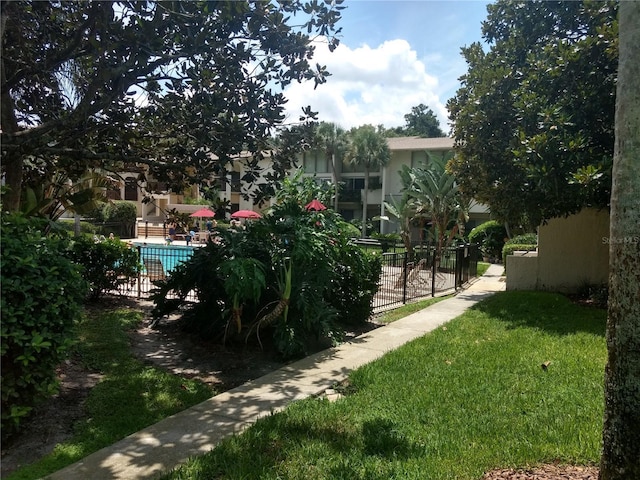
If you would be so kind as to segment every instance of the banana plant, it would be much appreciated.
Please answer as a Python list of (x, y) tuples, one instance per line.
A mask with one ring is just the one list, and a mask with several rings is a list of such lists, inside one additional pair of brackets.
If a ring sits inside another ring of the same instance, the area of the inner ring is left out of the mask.
[(384, 202), (385, 208), (387, 212), (398, 220), (400, 227), (400, 233), (406, 250), (411, 256), (413, 253), (413, 246), (411, 240), (411, 223), (416, 215), (416, 209), (414, 200), (405, 192), (404, 192), (400, 200), (397, 200), (392, 197), (390, 202)]
[(225, 338), (230, 325), (234, 323), (238, 334), (241, 333), (243, 325), (242, 322), (242, 312), (243, 306), (247, 301), (258, 302), (262, 293), (266, 286), (264, 266), (259, 260), (252, 258), (233, 257), (223, 263), (220, 267), (221, 273), (224, 277), (224, 285), (225, 291), (231, 300), (231, 305), (228, 313), (229, 319), (225, 333)]
[(81, 214), (88, 213), (96, 209), (99, 205), (108, 201), (106, 194), (107, 190), (113, 187), (113, 180), (101, 172), (93, 170), (87, 172), (77, 180), (73, 181), (66, 175), (60, 171), (55, 173), (50, 179), (46, 179), (38, 186), (26, 186), (22, 196), (21, 212), (27, 216), (37, 216), (47, 218), (52, 222), (58, 220), (65, 211)]
[(289, 307), (292, 288), (292, 265), (291, 258), (289, 257), (284, 259), (278, 278), (278, 285), (280, 293), (280, 299), (276, 303), (274, 308), (269, 312), (265, 314), (256, 321), (254, 325), (249, 331), (247, 335), (246, 340), (248, 339), (254, 328), (255, 328), (258, 341), (262, 346), (259, 335), (260, 328), (270, 325), (274, 321), (282, 315), (283, 321), (286, 324), (288, 317)]
[(415, 200), (417, 207), (417, 214), (421, 214), (430, 219), (435, 231), (436, 249), (436, 255), (439, 259), (441, 250), (452, 240), (453, 234), (447, 240), (447, 228), (452, 220), (459, 221), (465, 217), (470, 202), (464, 198), (457, 185), (455, 177), (447, 171), (445, 159), (429, 156), (429, 162), (426, 168), (409, 169), (405, 165), (401, 175), (407, 177), (409, 187), (406, 192)]

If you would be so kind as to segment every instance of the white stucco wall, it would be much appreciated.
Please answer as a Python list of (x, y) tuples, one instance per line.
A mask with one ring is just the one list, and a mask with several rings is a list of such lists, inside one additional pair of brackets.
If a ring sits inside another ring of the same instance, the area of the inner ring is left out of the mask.
[(527, 290), (531, 289), (566, 292), (574, 292), (583, 285), (598, 285), (607, 283), (609, 267), (609, 247), (608, 243), (609, 227), (609, 215), (607, 210), (585, 209), (579, 213), (565, 218), (554, 218), (545, 225), (539, 227), (538, 238), (538, 256), (519, 257), (509, 256), (507, 262), (507, 290)]

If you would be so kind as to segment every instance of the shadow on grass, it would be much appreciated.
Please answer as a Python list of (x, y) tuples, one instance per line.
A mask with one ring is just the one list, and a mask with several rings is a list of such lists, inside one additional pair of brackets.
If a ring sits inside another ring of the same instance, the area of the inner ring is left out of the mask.
[[(368, 470), (371, 464), (376, 465), (375, 472), (367, 471), (366, 478), (380, 480), (389, 478), (395, 461), (404, 461), (426, 455), (424, 447), (407, 439), (397, 424), (386, 418), (374, 418), (357, 425), (338, 425), (331, 421), (323, 423), (313, 419), (308, 421), (301, 418), (290, 418), (286, 415), (277, 415), (262, 419), (240, 438), (234, 437), (225, 441), (214, 450), (171, 472), (162, 479), (216, 478), (226, 475), (235, 478), (259, 478), (262, 472), (272, 472), (283, 462), (287, 463), (289, 468), (303, 472), (315, 471), (318, 467), (330, 475), (326, 478), (347, 479), (362, 478), (362, 469)], [(328, 459), (332, 459), (331, 463), (319, 467), (316, 463), (323, 463)]]
[(501, 292), (479, 303), (472, 308), (499, 320), (507, 324), (510, 329), (523, 327), (543, 330), (549, 333), (559, 335), (567, 335), (582, 332), (604, 337), (605, 331), (607, 314), (606, 310), (578, 305), (562, 294), (545, 292), (513, 291), (515, 292)]

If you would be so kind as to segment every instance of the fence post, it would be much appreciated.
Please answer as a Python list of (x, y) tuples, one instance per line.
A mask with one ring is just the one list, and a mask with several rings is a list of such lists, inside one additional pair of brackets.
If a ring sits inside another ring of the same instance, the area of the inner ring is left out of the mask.
[(149, 238), (148, 237), (148, 220), (145, 220), (145, 239)]
[(455, 260), (456, 262), (454, 270), (455, 272), (455, 291), (462, 285), (461, 279), (462, 281), (462, 269), (463, 265), (462, 258), (463, 251), (458, 245), (455, 250)]
[(435, 297), (435, 283), (437, 272), (436, 260), (437, 260), (436, 252), (437, 248), (434, 248), (433, 251), (432, 263), (431, 286), (431, 293), (432, 297)]
[(470, 244), (470, 249), (469, 253), (470, 257), (470, 267), (469, 276), (472, 277), (476, 277), (477, 275), (478, 248), (477, 244)]
[(406, 305), (407, 291), (407, 279), (408, 257), (408, 252), (405, 250), (403, 257), (403, 298), (402, 303)]
[[(141, 286), (142, 276), (141, 269), (138, 269), (137, 280), (137, 298), (140, 299), (141, 297)], [(136, 247), (138, 253), (138, 257), (141, 264), (142, 264), (142, 256), (141, 251), (142, 247), (138, 244)]]

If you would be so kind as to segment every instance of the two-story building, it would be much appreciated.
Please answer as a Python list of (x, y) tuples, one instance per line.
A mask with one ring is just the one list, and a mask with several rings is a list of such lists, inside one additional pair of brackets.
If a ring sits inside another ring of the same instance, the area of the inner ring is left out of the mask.
[[(393, 137), (386, 139), (392, 156), (389, 163), (378, 171), (369, 172), (369, 192), (367, 196), (367, 218), (380, 217), (389, 219), (380, 225), (382, 232), (396, 232), (398, 227), (393, 218), (387, 215), (384, 203), (400, 198), (403, 186), (399, 172), (404, 164), (412, 168), (422, 165), (426, 165), (429, 157), (452, 158), (454, 139), (447, 137), (427, 138), (417, 137)], [(345, 164), (341, 159), (336, 159), (335, 169), (331, 165), (331, 160), (327, 159), (323, 152), (310, 151), (303, 154), (301, 164), (306, 175), (315, 177), (318, 181), (341, 182), (343, 186), (338, 197), (338, 211), (346, 220), (361, 219), (365, 169)], [(489, 219), (489, 209), (485, 206), (474, 202), (471, 207), (469, 221), (467, 225), (469, 229)]]
[[(369, 191), (367, 197), (367, 218), (379, 217), (390, 219), (380, 225), (382, 232), (397, 232), (397, 224), (385, 210), (384, 202), (401, 196), (402, 184), (399, 172), (403, 165), (414, 167), (427, 162), (429, 157), (436, 156), (447, 159), (453, 155), (453, 139), (448, 137), (427, 138), (415, 137), (395, 137), (387, 139), (391, 155), (390, 162), (378, 171), (369, 171)], [(342, 184), (338, 200), (337, 210), (347, 220), (361, 218), (364, 195), (364, 169), (347, 164), (342, 158), (329, 159), (321, 151), (308, 151), (301, 154), (299, 165), (304, 171), (304, 175), (314, 177), (316, 181), (332, 183), (336, 181)], [(124, 181), (121, 185), (119, 199), (134, 201), (138, 204), (138, 214), (141, 221), (161, 223), (165, 220), (165, 212), (173, 208), (185, 212), (192, 211), (200, 207), (187, 204), (187, 197), (199, 199), (198, 187), (194, 187), (188, 191), (178, 194), (163, 190), (161, 183), (150, 180), (142, 186), (154, 191), (152, 203), (142, 204), (144, 192), (140, 191), (137, 180), (140, 172), (132, 171), (123, 174)], [(260, 210), (251, 200), (244, 199), (241, 194), (242, 186), (241, 179), (244, 175), (243, 162), (238, 161), (227, 178), (215, 179), (221, 199), (230, 201), (232, 212), (243, 209)], [(469, 229), (489, 219), (489, 210), (483, 205), (473, 203), (467, 229)], [(268, 155), (260, 164), (266, 174), (269, 169), (269, 160)]]

